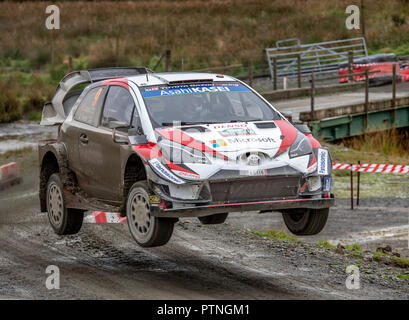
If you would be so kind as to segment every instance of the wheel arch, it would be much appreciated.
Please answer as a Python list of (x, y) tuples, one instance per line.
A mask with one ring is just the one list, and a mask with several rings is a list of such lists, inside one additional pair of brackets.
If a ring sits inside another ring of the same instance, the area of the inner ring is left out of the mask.
[(50, 177), (54, 173), (62, 173), (67, 172), (67, 162), (66, 151), (65, 146), (61, 143), (53, 143), (51, 144), (39, 145), (40, 181), (39, 186), (39, 193), (41, 212), (46, 212), (46, 193), (47, 183)]
[(123, 199), (121, 207), (120, 213), (122, 217), (126, 216), (126, 201), (129, 191), (134, 183), (140, 181), (147, 180), (147, 174), (144, 162), (142, 158), (136, 153), (131, 153), (129, 156), (124, 167), (124, 171), (122, 176), (123, 180)]

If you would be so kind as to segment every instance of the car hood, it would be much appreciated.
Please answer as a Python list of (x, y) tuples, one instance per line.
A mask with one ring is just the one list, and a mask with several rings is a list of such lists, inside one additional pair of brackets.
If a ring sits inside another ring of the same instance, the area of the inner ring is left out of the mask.
[(287, 150), (295, 140), (298, 133), (297, 129), (285, 120), (276, 120), (274, 121), (240, 122), (230, 123), (205, 124), (174, 127), (157, 128), (156, 131), (159, 136), (168, 140), (216, 155), (222, 155), (230, 157), (239, 152), (265, 151), (272, 155), (277, 155)]

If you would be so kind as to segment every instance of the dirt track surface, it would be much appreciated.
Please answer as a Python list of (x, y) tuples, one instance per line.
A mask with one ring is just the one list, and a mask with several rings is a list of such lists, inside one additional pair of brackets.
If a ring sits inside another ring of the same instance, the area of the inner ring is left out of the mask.
[[(317, 239), (329, 240), (346, 236), (350, 232), (358, 232), (375, 227), (407, 225), (407, 199), (395, 201), (394, 207), (402, 208), (386, 215), (389, 223), (356, 217), (353, 224), (347, 219), (352, 216), (344, 201), (339, 202), (340, 208), (334, 209), (325, 231), (317, 238), (302, 238), (302, 243), (280, 241), (260, 237), (249, 232), (248, 228), (262, 230), (272, 228), (280, 229), (281, 215), (275, 214), (244, 213), (230, 216), (226, 224), (213, 226), (201, 226), (196, 219), (185, 219), (177, 223), (173, 237), (167, 246), (150, 249), (143, 249), (136, 245), (130, 235), (126, 224), (107, 225), (85, 224), (78, 235), (62, 237), (55, 235), (48, 223), (46, 215), (39, 212), (37, 185), (36, 152), (7, 160), (18, 160), (24, 179), (23, 184), (0, 193), (0, 298), (9, 299), (409, 299), (409, 280), (399, 279), (395, 275), (408, 273), (408, 269), (403, 269), (357, 258), (348, 253), (338, 254), (332, 250), (316, 245)], [(344, 269), (349, 265), (360, 263), (361, 277), (361, 289), (349, 290), (345, 285), (347, 274)], [(46, 290), (45, 283), (47, 276), (45, 270), (48, 265), (58, 265), (61, 275), (61, 288), (57, 290)], [(374, 210), (362, 210), (357, 214), (367, 218)], [(388, 211), (382, 208), (377, 214), (378, 218)], [(371, 205), (370, 201), (364, 205)]]

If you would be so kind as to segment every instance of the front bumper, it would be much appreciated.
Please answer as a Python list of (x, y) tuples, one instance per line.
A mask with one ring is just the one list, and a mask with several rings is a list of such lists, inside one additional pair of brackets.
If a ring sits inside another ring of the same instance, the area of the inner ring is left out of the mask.
[(261, 211), (278, 211), (286, 209), (306, 208), (307, 209), (317, 209), (328, 208), (334, 205), (335, 201), (332, 194), (330, 198), (326, 198), (310, 199), (312, 198), (300, 199), (276, 200), (252, 202), (213, 204), (172, 209), (164, 209), (163, 207), (151, 205), (151, 213), (153, 216), (165, 218), (166, 217), (170, 218), (189, 217), (200, 217), (215, 214), (229, 212)]

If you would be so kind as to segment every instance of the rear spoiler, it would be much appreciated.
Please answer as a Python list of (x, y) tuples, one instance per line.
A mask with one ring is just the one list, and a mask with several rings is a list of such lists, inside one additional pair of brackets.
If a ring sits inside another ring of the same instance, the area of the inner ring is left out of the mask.
[(68, 92), (77, 85), (85, 83), (91, 83), (112, 78), (132, 76), (150, 73), (152, 73), (152, 71), (144, 67), (135, 67), (123, 68), (120, 67), (116, 68), (106, 68), (85, 70), (75, 71), (68, 74), (61, 80), (57, 88), (54, 96), (51, 102), (45, 103), (42, 114), (40, 125), (49, 126), (62, 123), (68, 115), (68, 110), (65, 110), (63, 103)]

